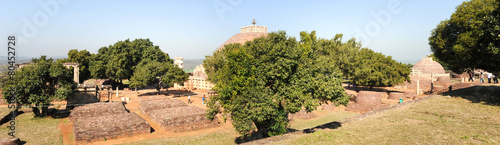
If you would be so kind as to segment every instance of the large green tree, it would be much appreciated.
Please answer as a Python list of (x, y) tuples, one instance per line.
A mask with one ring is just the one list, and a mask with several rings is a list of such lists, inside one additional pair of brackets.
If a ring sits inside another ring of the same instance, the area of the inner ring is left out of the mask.
[(166, 62), (161, 62), (155, 61), (148, 59), (144, 59), (136, 68), (135, 72), (130, 80), (131, 82), (130, 87), (135, 87), (136, 89), (139, 87), (143, 87), (151, 85), (155, 82), (157, 87), (158, 93), (162, 84), (167, 85), (167, 87), (170, 87), (177, 83), (182, 85), (187, 80), (189, 76), (180, 68), (176, 66), (172, 63)]
[(97, 54), (91, 57), (90, 73), (93, 78), (108, 78), (119, 82), (123, 79), (130, 79), (135, 71), (138, 64), (144, 59), (148, 59), (154, 61), (163, 62), (167, 62), (171, 63), (174, 61), (170, 59), (167, 53), (162, 52), (159, 46), (155, 46), (149, 39), (137, 39), (132, 41), (128, 40), (120, 41), (107, 47), (103, 47), (99, 49)]
[(406, 65), (392, 59), (392, 57), (381, 54), (367, 48), (362, 48), (362, 45), (353, 38), (345, 42), (342, 41), (343, 34), (337, 34), (332, 40), (323, 39), (319, 39), (317, 43), (316, 42), (318, 49), (317, 54), (331, 58), (336, 66), (342, 71), (344, 77), (349, 79), (351, 83), (363, 86), (370, 86), (370, 88), (377, 86), (388, 86), (403, 83), (405, 80), (410, 81), (409, 75), (411, 70)]
[(33, 64), (26, 66), (15, 72), (15, 74), (12, 79), (8, 78), (5, 82), (2, 89), (2, 93), (5, 99), (11, 102), (11, 98), (9, 94), (16, 94), (16, 103), (23, 105), (27, 105), (31, 106), (35, 116), (38, 117), (42, 117), (47, 115), (50, 102), (56, 99), (62, 100), (73, 94), (73, 90), (76, 89), (76, 85), (73, 80), (71, 71), (60, 63), (55, 63), (52, 58), (47, 59), (44, 55), (38, 59), (32, 59)]
[(79, 65), (79, 82), (83, 83), (86, 80), (91, 78), (91, 72), (90, 74), (89, 66), (91, 58), (91, 54), (89, 51), (85, 50), (78, 51), (77, 49), (71, 49), (68, 53), (68, 58), (64, 59), (60, 59), (56, 61), (62, 63), (64, 63), (71, 62), (80, 64)]
[(349, 99), (341, 85), (341, 72), (334, 66), (334, 60), (329, 57), (317, 55), (316, 37), (314, 32), (310, 34), (302, 31), (300, 42), (288, 37), (284, 31), (269, 33), (268, 37), (260, 37), (243, 45), (239, 44), (226, 45), (224, 49), (216, 51), (212, 56), (208, 56), (204, 63), (209, 80), (216, 84), (214, 89), (218, 92), (217, 96), (212, 97), (208, 103), (209, 110), (207, 116), (212, 119), (216, 114), (221, 112), (225, 115), (230, 114), (235, 128), (240, 134), (245, 135), (256, 129), (264, 136), (272, 136), (286, 133), (288, 125), (288, 114), (300, 111), (302, 107), (309, 111), (313, 110), (322, 103), (332, 102), (338, 105), (347, 103)]
[[(494, 36), (492, 34), (498, 34), (498, 26), (494, 21), (498, 19), (498, 15), (491, 14), (498, 7), (499, 2), (496, 0), (472, 0), (470, 1), (466, 1), (457, 7), (455, 12), (451, 15), (450, 19), (442, 21), (432, 32), (429, 40), (429, 44), (435, 57), (447, 64), (447, 67), (455, 72), (460, 73), (472, 69), (483, 69), (489, 71), (499, 71), (498, 58), (498, 47), (494, 45), (493, 39), (498, 39), (498, 35)], [(489, 20), (490, 23), (484, 23)]]

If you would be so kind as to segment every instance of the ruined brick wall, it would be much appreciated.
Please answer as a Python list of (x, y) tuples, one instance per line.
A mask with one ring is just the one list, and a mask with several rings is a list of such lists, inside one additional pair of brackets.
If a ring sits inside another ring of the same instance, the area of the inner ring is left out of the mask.
[(140, 106), (140, 108), (139, 108), (143, 114), (147, 114), (148, 111), (160, 109), (177, 107), (188, 106), (187, 104), (179, 100), (175, 99), (170, 99), (166, 98), (168, 99), (154, 100), (141, 101)]
[(202, 129), (206, 128), (217, 127), (219, 124), (216, 116), (213, 121), (207, 120), (205, 115), (206, 111), (200, 108), (193, 106), (183, 106), (181, 107), (177, 107), (160, 109), (156, 109), (146, 112), (146, 115), (159, 124), (163, 129), (168, 130), (175, 132), (190, 131)]
[(135, 113), (124, 113), (120, 114), (113, 114), (83, 118), (77, 118), (74, 122), (73, 128), (74, 132), (74, 136), (75, 142), (79, 143), (84, 142), (84, 143), (96, 141), (102, 141), (106, 139), (112, 139), (122, 137), (126, 137), (143, 134), (147, 134), (151, 132), (151, 128), (148, 122)]
[(291, 120), (298, 118), (299, 119), (309, 119), (317, 117), (316, 115), (311, 112), (308, 113), (305, 109), (303, 109), (298, 112), (293, 114), (289, 114), (288, 119)]
[(117, 114), (121, 114), (128, 113), (128, 112), (125, 108), (122, 102), (115, 102), (111, 103), (102, 102), (98, 103), (88, 104), (86, 105), (77, 107), (72, 110), (70, 115), (68, 119), (73, 120), (77, 118), (84, 118), (102, 116)]
[(68, 106), (71, 106), (94, 103), (99, 102), (99, 98), (97, 97), (95, 92), (90, 92), (92, 91), (87, 92), (83, 92), (75, 91), (75, 94), (72, 96), (70, 96), (66, 99), (68, 103)]

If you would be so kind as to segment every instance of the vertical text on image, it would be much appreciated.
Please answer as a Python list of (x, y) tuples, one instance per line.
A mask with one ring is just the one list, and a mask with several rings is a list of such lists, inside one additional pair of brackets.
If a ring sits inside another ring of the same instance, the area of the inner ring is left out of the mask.
[[(15, 65), (16, 53), (15, 55), (16, 49), (16, 37), (14, 36), (8, 36), (8, 46), (7, 50), (8, 68), (8, 74), (11, 80), (13, 78), (15, 74)], [(17, 103), (15, 91), (11, 91), (11, 94), (6, 95), (6, 97), (10, 97), (10, 98), (6, 100), (10, 100), (8, 103), (8, 108), (12, 111), (11, 113), (10, 120), (11, 120), (8, 127), (10, 131), (8, 134), (10, 136), (15, 137), (15, 127), (16, 123), (15, 122), (15, 118), (17, 115), (17, 110), (16, 101)], [(15, 89), (10, 89), (12, 90), (16, 89), (14, 88)]]

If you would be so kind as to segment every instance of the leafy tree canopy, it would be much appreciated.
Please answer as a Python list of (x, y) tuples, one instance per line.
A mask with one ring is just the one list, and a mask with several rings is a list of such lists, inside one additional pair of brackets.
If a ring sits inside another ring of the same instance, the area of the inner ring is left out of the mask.
[(79, 82), (82, 82), (86, 80), (91, 78), (91, 74), (89, 69), (89, 65), (91, 58), (92, 54), (89, 51), (85, 50), (78, 51), (77, 49), (71, 49), (68, 53), (68, 58), (64, 59), (61, 59), (57, 60), (57, 62), (62, 63), (74, 62), (79, 64)]
[(272, 136), (285, 133), (288, 126), (288, 114), (298, 112), (303, 107), (311, 111), (321, 104), (330, 101), (338, 105), (347, 103), (349, 99), (341, 85), (341, 72), (335, 67), (333, 58), (317, 55), (318, 50), (315, 32), (310, 33), (302, 32), (299, 43), (293, 38), (288, 37), (284, 31), (271, 33), (266, 37), (261, 37), (248, 42), (244, 45), (236, 44), (225, 45), (225, 49), (214, 52), (213, 56), (208, 56), (204, 63), (209, 80), (216, 84), (215, 89), (219, 95), (212, 97), (208, 103), (209, 110), (207, 116), (212, 119), (217, 113), (230, 114), (236, 130), (243, 135), (250, 133), (253, 129), (258, 129), (265, 136)]
[(498, 32), (498, 6), (499, 2), (496, 0), (472, 0), (464, 2), (456, 8), (456, 11), (451, 15), (450, 19), (442, 21), (432, 32), (429, 41), (434, 56), (440, 61), (445, 63), (448, 68), (455, 72), (460, 73), (470, 69), (483, 69), (492, 72), (500, 70), (498, 65), (499, 63), (498, 46)]
[(42, 117), (47, 115), (49, 103), (56, 99), (60, 100), (64, 99), (73, 94), (73, 90), (76, 89), (76, 85), (72, 77), (72, 72), (60, 63), (55, 63), (52, 58), (47, 59), (45, 55), (39, 58), (32, 59), (33, 64), (26, 66), (15, 72), (15, 74), (12, 79), (7, 79), (2, 89), (2, 93), (5, 99), (11, 102), (11, 94), (16, 94), (16, 103), (23, 105), (28, 105), (32, 106), (33, 111), (36, 117)]
[(134, 72), (137, 66), (143, 59), (147, 59), (152, 61), (173, 63), (168, 54), (163, 52), (158, 46), (154, 46), (152, 42), (148, 39), (137, 39), (132, 41), (128, 40), (120, 41), (107, 47), (103, 47), (98, 50), (98, 54), (94, 55), (91, 59), (90, 71), (93, 78), (109, 78), (119, 82), (123, 79), (130, 79)]

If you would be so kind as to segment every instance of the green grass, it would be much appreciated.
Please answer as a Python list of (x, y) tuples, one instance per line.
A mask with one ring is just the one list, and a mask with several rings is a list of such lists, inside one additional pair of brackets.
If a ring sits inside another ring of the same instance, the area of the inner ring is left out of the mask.
[[(34, 144), (41, 145), (48, 144), (46, 145), (62, 144), (62, 136), (61, 132), (57, 128), (60, 121), (59, 119), (54, 119), (50, 117), (44, 118), (34, 118), (33, 113), (29, 112), (30, 113), (24, 113), (18, 116), (15, 121), (16, 125), (16, 131), (15, 136), (20, 138), (21, 141), (25, 141), (28, 144)], [(0, 138), (9, 137), (8, 133), (11, 130), (7, 128), (10, 122), (8, 122), (0, 126)], [(0, 110), (4, 111), (4, 108), (0, 109)], [(29, 110), (28, 108), (24, 110)]]
[(190, 136), (176, 137), (163, 138), (155, 139), (145, 140), (134, 142), (123, 144), (124, 145), (140, 145), (159, 144), (167, 144), (171, 145), (180, 144), (188, 144), (193, 145), (191, 144), (216, 145), (235, 144), (235, 136), (232, 134), (225, 132), (215, 132), (211, 133), (207, 133), (194, 135)]
[(294, 119), (294, 120), (291, 124), (291, 128), (294, 129), (299, 130), (311, 128), (321, 125), (325, 124), (339, 120), (353, 116), (357, 115), (359, 114), (348, 112), (335, 112), (335, 113), (331, 111), (318, 110), (314, 112), (319, 112), (327, 114), (323, 117), (305, 120), (301, 119)]
[(277, 144), (483, 144), (500, 144), (500, 106), (487, 105), (480, 103), (472, 103), (469, 100), (458, 97), (450, 97), (438, 96), (428, 100), (416, 103), (408, 107), (399, 108), (375, 115), (371, 117), (344, 125), (338, 129), (328, 130), (321, 130), (314, 133), (299, 136), (274, 143)]

